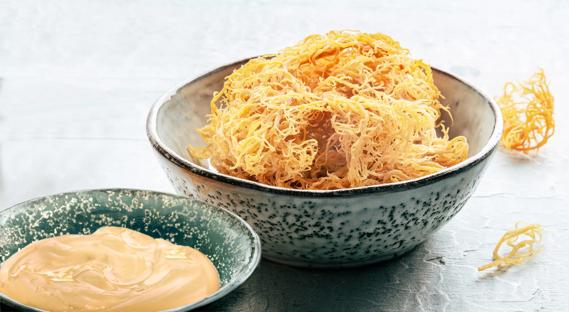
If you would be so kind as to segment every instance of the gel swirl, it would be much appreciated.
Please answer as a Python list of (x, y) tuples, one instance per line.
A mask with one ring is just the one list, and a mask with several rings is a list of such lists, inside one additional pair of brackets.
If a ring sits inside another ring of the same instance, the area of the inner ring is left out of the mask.
[(155, 311), (174, 308), (189, 304), (212, 294), (220, 288), (220, 280), (216, 268), (206, 256), (193, 248), (176, 245), (161, 239), (156, 239), (132, 230), (115, 227), (103, 227), (90, 235), (65, 235), (33, 242), (11, 257), (0, 266), (0, 291), (12, 299), (26, 305), (49, 311)]

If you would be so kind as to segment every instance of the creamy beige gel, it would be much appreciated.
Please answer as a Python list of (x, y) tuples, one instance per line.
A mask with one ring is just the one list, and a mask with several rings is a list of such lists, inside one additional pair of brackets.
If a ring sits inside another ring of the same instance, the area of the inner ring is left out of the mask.
[(219, 274), (210, 260), (202, 253), (192, 248), (173, 244), (161, 239), (156, 239), (132, 230), (115, 227), (103, 227), (90, 235), (64, 235), (34, 242), (27, 246), (0, 265), (0, 291), (15, 301), (48, 311), (156, 311), (178, 307), (189, 304), (212, 294), (220, 288)]

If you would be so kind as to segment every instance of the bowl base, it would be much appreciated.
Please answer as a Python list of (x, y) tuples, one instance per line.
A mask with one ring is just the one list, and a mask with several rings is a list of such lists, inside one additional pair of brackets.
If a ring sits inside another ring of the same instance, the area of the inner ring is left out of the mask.
[(415, 245), (399, 251), (368, 260), (345, 263), (323, 263), (302, 261), (298, 261), (278, 258), (266, 255), (262, 255), (263, 258), (273, 262), (290, 266), (294, 267), (305, 268), (328, 269), (338, 269), (359, 267), (378, 263), (394, 259), (400, 257), (416, 248), (419, 244)]

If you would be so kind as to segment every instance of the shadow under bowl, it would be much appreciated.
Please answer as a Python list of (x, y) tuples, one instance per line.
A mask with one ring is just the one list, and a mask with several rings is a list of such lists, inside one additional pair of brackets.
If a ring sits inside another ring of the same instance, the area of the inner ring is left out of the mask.
[[(186, 197), (150, 191), (125, 189), (104, 189), (64, 193), (43, 197), (24, 202), (0, 211), (0, 262), (4, 261), (19, 250), (32, 242), (46, 238), (66, 234), (89, 234), (104, 226), (117, 226), (132, 229), (156, 238), (162, 238), (177, 244), (196, 248), (209, 257), (219, 272), (221, 281), (221, 288), (215, 293), (199, 301), (168, 311), (187, 311), (205, 305), (221, 298), (241, 285), (253, 272), (259, 263), (261, 255), (261, 247), (259, 238), (249, 225), (233, 213)], [(0, 301), (24, 310), (41, 311), (13, 301), (0, 293)]]
[(430, 175), (408, 181), (372, 186), (325, 191), (289, 189), (271, 186), (223, 174), (211, 169), (206, 161), (192, 158), (187, 152), (188, 145), (203, 146), (203, 142), (195, 130), (206, 124), (213, 92), (221, 89), (226, 76), (248, 60), (243, 60), (217, 69), (181, 85), (159, 99), (150, 111), (147, 121), (147, 135), (167, 176), (178, 192), (235, 212), (251, 225), (261, 238), (264, 256), (276, 262), (307, 267), (336, 267), (357, 266), (393, 258), (414, 248), (459, 212), (474, 191), (482, 173), (496, 149), (502, 130), (500, 110), (490, 97), (486, 96), (471, 85), (446, 72), (433, 68), (434, 82), (445, 97), (440, 101), (451, 109), (453, 120), (443, 114), (446, 125), (450, 125), (450, 137), (461, 135), (466, 137), (470, 145), (469, 157), (461, 163)]

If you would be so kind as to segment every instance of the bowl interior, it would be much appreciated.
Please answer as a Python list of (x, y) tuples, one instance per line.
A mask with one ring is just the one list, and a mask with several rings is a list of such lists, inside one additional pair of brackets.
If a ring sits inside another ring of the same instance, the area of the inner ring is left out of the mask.
[(22, 203), (0, 212), (0, 263), (31, 242), (45, 238), (67, 234), (90, 234), (102, 226), (117, 226), (126, 227), (144, 233), (153, 237), (166, 239), (180, 245), (190, 246), (199, 250), (208, 256), (219, 271), (222, 287), (217, 293), (184, 308), (205, 304), (232, 290), (244, 281), (256, 267), (260, 258), (260, 242), (257, 236), (245, 222), (230, 212), (188, 198), (167, 194), (147, 191), (116, 189), (118, 190), (97, 190), (53, 195)]
[[(162, 98), (156, 114), (155, 130), (162, 143), (178, 156), (204, 168), (208, 169), (208, 163), (190, 157), (187, 151), (188, 145), (203, 146), (204, 143), (195, 130), (205, 125), (210, 111), (210, 102), (213, 92), (221, 89), (226, 76), (245, 62), (246, 60), (219, 68), (188, 83)], [(433, 67), (433, 75), (436, 84), (444, 96), (442, 103), (449, 106), (453, 117), (451, 121), (448, 115), (443, 113), (445, 124), (450, 127), (450, 137), (464, 135), (468, 140), (470, 148), (469, 158), (481, 152), (488, 143), (494, 132), (497, 117), (489, 100), (469, 85), (457, 78)]]

